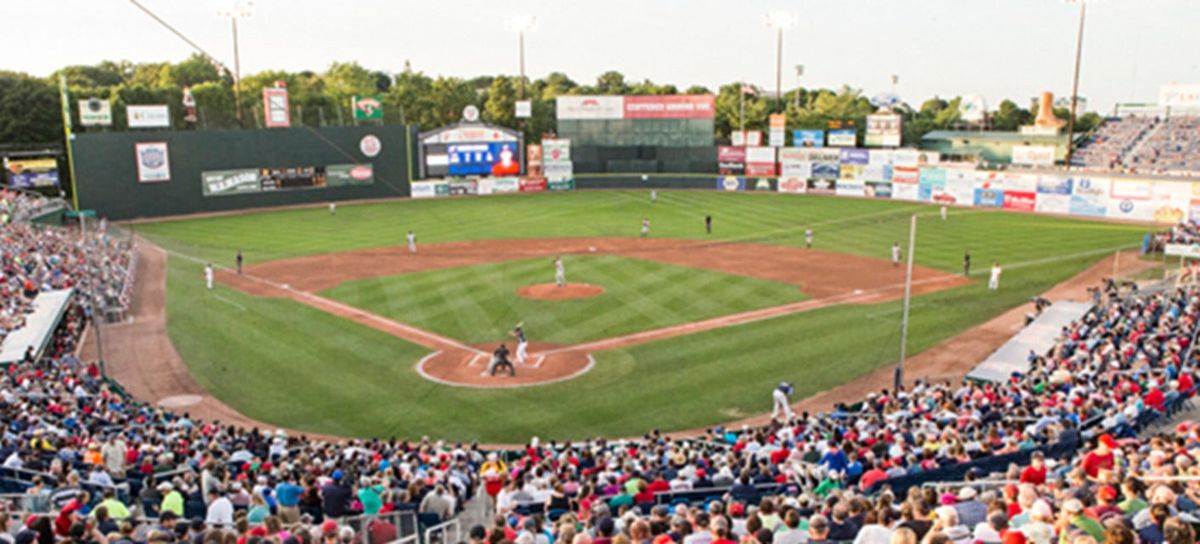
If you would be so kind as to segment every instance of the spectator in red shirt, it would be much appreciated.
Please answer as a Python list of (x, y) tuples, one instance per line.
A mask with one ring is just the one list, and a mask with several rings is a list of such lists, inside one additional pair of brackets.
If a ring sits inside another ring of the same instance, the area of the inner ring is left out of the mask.
[(1117, 445), (1115, 440), (1110, 434), (1103, 434), (1098, 438), (1096, 447), (1083, 458), (1082, 464), (1082, 468), (1089, 478), (1093, 479), (1097, 478), (1101, 470), (1112, 469), (1114, 465), (1114, 457), (1113, 450)]
[(1020, 483), (1030, 483), (1036, 485), (1041, 485), (1045, 483), (1046, 479), (1047, 469), (1045, 465), (1044, 454), (1040, 451), (1035, 451), (1032, 455), (1030, 466), (1023, 469), (1020, 475)]
[(877, 482), (888, 478), (887, 473), (879, 467), (878, 463), (867, 462), (870, 463), (870, 467), (860, 478), (859, 486), (862, 491), (866, 492)]

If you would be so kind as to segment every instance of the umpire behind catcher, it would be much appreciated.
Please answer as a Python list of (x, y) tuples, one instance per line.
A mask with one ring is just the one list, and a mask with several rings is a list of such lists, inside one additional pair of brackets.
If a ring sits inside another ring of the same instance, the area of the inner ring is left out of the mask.
[(515, 378), (515, 370), (514, 366), (508, 359), (509, 351), (505, 344), (501, 344), (493, 353), (493, 358), (489, 366), (488, 371), (491, 376), (495, 376), (498, 369), (506, 368), (511, 376)]

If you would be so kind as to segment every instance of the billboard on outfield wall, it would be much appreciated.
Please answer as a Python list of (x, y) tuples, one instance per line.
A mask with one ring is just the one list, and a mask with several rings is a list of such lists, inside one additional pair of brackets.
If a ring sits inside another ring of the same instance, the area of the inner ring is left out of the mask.
[(448, 194), (451, 196), (461, 196), (474, 195), (478, 194), (478, 188), (477, 181), (473, 179), (453, 179), (448, 182)]
[(724, 176), (716, 178), (716, 189), (722, 191), (741, 191), (745, 190), (745, 178), (736, 176)]
[(445, 180), (431, 180), (427, 181), (414, 181), (410, 183), (410, 190), (411, 198), (418, 199), (441, 197), (449, 195), (449, 183)]
[(550, 191), (569, 191), (575, 189), (575, 179), (563, 179), (561, 180), (551, 180), (547, 182), (547, 189)]
[(920, 170), (918, 186), (918, 199), (922, 201), (933, 202), (935, 195), (940, 195), (944, 192), (945, 184), (945, 171), (939, 168), (926, 168)]
[(888, 199), (892, 198), (892, 191), (893, 183), (886, 181), (865, 181), (864, 186), (865, 196), (875, 198), (881, 198)]
[(1152, 200), (1154, 204), (1152, 220), (1159, 223), (1177, 223), (1187, 218), (1190, 207), (1190, 201), (1192, 192), (1191, 183), (1185, 183), (1169, 181), (1155, 181), (1154, 186)]
[(793, 131), (793, 147), (818, 148), (824, 147), (825, 143), (825, 135), (824, 130), (808, 130), (802, 129)]
[(548, 181), (544, 178), (519, 178), (519, 192), (545, 192), (548, 187)]
[(746, 152), (746, 148), (739, 146), (720, 146), (718, 149), (718, 170), (720, 174), (731, 175), (740, 175), (745, 172)]
[(26, 158), (4, 157), (3, 162), (4, 170), (8, 178), (7, 183), (9, 187), (26, 189), (40, 187), (52, 187), (60, 184), (57, 162), (57, 158), (53, 157)]
[(970, 206), (974, 205), (975, 170), (970, 168), (946, 168), (945, 188), (941, 196), (940, 203), (945, 204), (963, 206)]
[(898, 147), (901, 143), (901, 133), (902, 119), (899, 114), (891, 113), (875, 114), (866, 116), (866, 131), (864, 145), (871, 147)]
[(1113, 178), (1110, 190), (1110, 200), (1149, 200), (1152, 196), (1152, 182), (1149, 180), (1127, 179)]
[(620, 96), (564, 96), (556, 97), (556, 118), (560, 120), (606, 120), (629, 119), (709, 119), (714, 117), (714, 95), (642, 95)]
[(833, 179), (811, 179), (810, 178), (806, 193), (817, 194), (831, 195), (835, 193), (837, 180)]
[(832, 129), (828, 131), (827, 141), (827, 145), (831, 147), (854, 147), (857, 143), (857, 134), (856, 129)]
[(777, 186), (777, 192), (784, 193), (805, 193), (807, 190), (808, 182), (805, 176), (787, 176), (779, 178)]
[(548, 162), (553, 161), (568, 161), (572, 160), (570, 150), (570, 139), (546, 139), (542, 141), (543, 159)]
[(369, 185), (374, 183), (374, 170), (373, 165), (369, 163), (363, 164), (337, 164), (325, 166), (326, 184), (329, 187), (351, 186), (358, 185)]
[(1110, 180), (1106, 178), (1082, 177), (1076, 177), (1071, 179), (1072, 192), (1070, 201), (1069, 212), (1074, 215), (1079, 215), (1095, 217), (1106, 217)]
[(892, 198), (897, 200), (916, 201), (920, 200), (919, 195), (919, 187), (917, 183), (905, 183), (897, 182), (893, 178), (892, 189)]
[(747, 147), (745, 150), (745, 158), (746, 162), (745, 169), (746, 176), (771, 176), (775, 175), (776, 161), (775, 148), (771, 147)]
[(1012, 147), (1011, 163), (1017, 165), (1040, 166), (1052, 166), (1055, 162), (1055, 146), (1050, 146), (1017, 145)]
[(835, 190), (835, 194), (839, 196), (864, 197), (865, 192), (865, 186), (863, 182), (856, 179), (839, 179), (836, 183)]

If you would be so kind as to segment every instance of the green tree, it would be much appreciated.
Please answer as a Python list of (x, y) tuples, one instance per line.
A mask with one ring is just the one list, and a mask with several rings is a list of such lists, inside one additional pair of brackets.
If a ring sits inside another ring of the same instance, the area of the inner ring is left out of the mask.
[(1006, 99), (1001, 102), (992, 116), (992, 127), (994, 130), (1013, 131), (1019, 130), (1019, 127), (1030, 124), (1033, 120), (1033, 116), (1029, 111), (1019, 107), (1016, 103), (1011, 100)]
[(629, 93), (629, 86), (626, 84), (624, 76), (620, 72), (611, 70), (603, 73), (597, 78), (596, 89), (596, 93), (604, 95), (624, 95)]
[(15, 144), (45, 144), (62, 141), (61, 107), (56, 84), (46, 79), (32, 77), (26, 74), (6, 71), (0, 71), (0, 142)]
[(413, 124), (420, 125), (420, 120), (425, 112), (432, 110), (432, 80), (422, 73), (409, 70), (396, 75), (394, 83), (384, 98), (385, 104), (385, 119), (392, 119), (403, 124)]
[(161, 69), (157, 86), (162, 87), (173, 87), (180, 88), (194, 86), (202, 83), (221, 80), (221, 72), (207, 58), (198, 54), (194, 54), (184, 61), (173, 65), (168, 65)]
[(487, 97), (483, 110), (486, 122), (510, 128), (516, 127), (515, 109), (516, 93), (512, 79), (505, 77), (496, 77), (492, 82), (487, 93)]
[[(714, 129), (718, 138), (727, 138), (734, 131), (739, 130), (743, 103), (739, 97), (742, 93), (743, 83), (732, 83), (721, 86), (719, 92), (714, 101)], [(744, 108), (745, 130), (764, 130), (766, 126), (769, 109), (767, 101), (757, 93), (744, 95)]]
[(197, 105), (200, 128), (227, 128), (236, 126), (235, 102), (232, 87), (223, 81), (208, 81), (192, 86), (192, 92)]

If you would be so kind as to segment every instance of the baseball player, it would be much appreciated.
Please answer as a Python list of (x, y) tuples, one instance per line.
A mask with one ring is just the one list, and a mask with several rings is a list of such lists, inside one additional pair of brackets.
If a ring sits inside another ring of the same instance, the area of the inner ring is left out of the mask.
[(964, 252), (963, 263), (963, 273), (964, 277), (969, 277), (970, 273), (971, 261), (971, 256), (969, 250)]
[(712, 227), (713, 219), (711, 214), (705, 216), (705, 226), (707, 235), (712, 233)]
[(561, 256), (557, 256), (554, 261), (555, 275), (555, 282), (557, 287), (562, 287), (566, 286), (564, 263)]
[(650, 193), (650, 197), (652, 204), (657, 202), (657, 191), (653, 189), (652, 189)]
[(242, 253), (239, 248), (236, 255), (236, 260), (237, 274), (242, 276), (243, 261), (243, 257)]
[(891, 249), (891, 255), (892, 263), (894, 267), (899, 267), (901, 258), (902, 254), (902, 251), (898, 242), (894, 242), (894, 243)]
[(204, 272), (207, 290), (212, 290), (214, 281), (214, 272), (213, 265), (209, 263), (205, 265)]
[(515, 357), (517, 363), (525, 364), (527, 357), (527, 347), (528, 345), (526, 337), (522, 327), (523, 326), (523, 322), (517, 324), (511, 334), (516, 338), (518, 342)]
[(411, 229), (407, 234), (406, 237), (408, 249), (411, 253), (415, 254), (417, 251), (416, 243), (416, 239), (415, 235)]
[(336, 214), (336, 203), (332, 201), (329, 205), (329, 212), (331, 216), (335, 216)]
[(998, 263), (994, 263), (992, 268), (991, 268), (989, 281), (988, 284), (988, 289), (993, 290), (998, 289), (1001, 275), (1002, 273), (1002, 268)]
[(773, 392), (773, 405), (772, 418), (777, 419), (781, 411), (786, 421), (792, 419), (794, 415), (790, 407), (789, 397), (793, 390), (792, 384), (785, 382), (781, 382)]
[(947, 219), (947, 206), (943, 205), (940, 209), (940, 216), (942, 221), (946, 221)]
[(641, 227), (641, 237), (646, 237), (649, 235), (650, 227), (650, 220), (644, 216)]
[(813, 241), (813, 230), (809, 226), (805, 231), (805, 241), (807, 249), (811, 249)]

